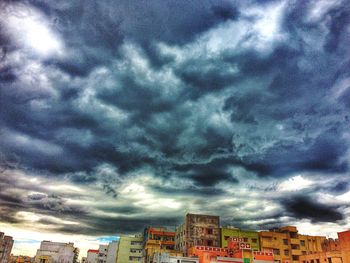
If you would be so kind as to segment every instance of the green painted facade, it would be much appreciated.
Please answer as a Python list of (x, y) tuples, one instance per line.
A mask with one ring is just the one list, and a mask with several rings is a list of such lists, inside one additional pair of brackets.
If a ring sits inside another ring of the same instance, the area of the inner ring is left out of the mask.
[(141, 236), (121, 236), (119, 243), (117, 257), (117, 263), (142, 262), (143, 237)]
[(228, 246), (228, 238), (236, 238), (234, 237), (246, 239), (245, 240), (245, 242), (250, 244), (253, 250), (260, 250), (260, 244), (258, 232), (254, 231), (241, 230), (241, 229), (227, 227), (223, 227), (220, 229), (221, 237), (221, 247), (224, 248)]

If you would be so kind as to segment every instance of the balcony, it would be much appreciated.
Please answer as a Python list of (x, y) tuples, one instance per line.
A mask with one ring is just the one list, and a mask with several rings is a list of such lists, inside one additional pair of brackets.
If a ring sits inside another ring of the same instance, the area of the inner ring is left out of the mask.
[(292, 249), (291, 251), (292, 255), (298, 255), (296, 256), (301, 255), (302, 255), (302, 253), (300, 249)]
[(291, 238), (290, 240), (291, 244), (295, 244), (300, 245), (300, 240), (296, 238)]

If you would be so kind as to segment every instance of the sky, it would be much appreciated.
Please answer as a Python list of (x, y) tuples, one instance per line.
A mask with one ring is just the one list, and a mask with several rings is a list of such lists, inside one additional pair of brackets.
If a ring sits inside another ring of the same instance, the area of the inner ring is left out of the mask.
[(0, 7), (0, 230), (15, 238), (13, 253), (34, 255), (42, 240), (73, 242), (81, 249), (82, 257), (88, 248), (96, 249), (99, 243), (115, 239), (120, 235), (138, 233), (147, 225), (175, 228), (182, 222), (186, 212), (220, 215), (221, 224), (248, 229), (262, 230), (285, 225), (296, 225), (301, 233), (336, 237), (336, 232), (350, 229), (350, 187), (349, 183), (350, 145), (350, 2), (345, 0), (275, 1), (154, 0), (84, 1), (29, 0), (17, 1), (2, 0)]

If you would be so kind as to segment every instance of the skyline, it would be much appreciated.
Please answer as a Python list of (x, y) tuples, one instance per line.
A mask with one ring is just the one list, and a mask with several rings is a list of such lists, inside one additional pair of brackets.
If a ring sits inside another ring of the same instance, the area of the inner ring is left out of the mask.
[(0, 1), (0, 229), (17, 240), (13, 250), (24, 248), (27, 254), (33, 254), (33, 247), (43, 240), (67, 241), (75, 237), (77, 246), (84, 250), (99, 243), (98, 237), (109, 239), (116, 235), (137, 233), (146, 225), (178, 226), (185, 213), (219, 214), (223, 225), (232, 225), (245, 229), (265, 229), (282, 225), (296, 225), (301, 233), (329, 235), (350, 229), (349, 149), (350, 143), (349, 123), (350, 93), (350, 3), (346, 1), (155, 1), (63, 1)]

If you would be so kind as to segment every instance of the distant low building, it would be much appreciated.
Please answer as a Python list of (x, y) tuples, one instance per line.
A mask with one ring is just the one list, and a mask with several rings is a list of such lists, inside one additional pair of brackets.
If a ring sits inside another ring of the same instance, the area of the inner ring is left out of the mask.
[(24, 256), (20, 255), (21, 256), (15, 256), (11, 255), (9, 263), (31, 263), (35, 260), (33, 258), (28, 256)]
[(0, 232), (0, 263), (8, 263), (10, 259), (12, 249), (13, 245), (13, 238), (10, 236), (4, 236), (6, 235), (2, 232)]
[(42, 241), (40, 247), (37, 251), (34, 262), (37, 263), (76, 263), (78, 258), (79, 250), (80, 249), (75, 248), (73, 243), (65, 243), (46, 241)]

